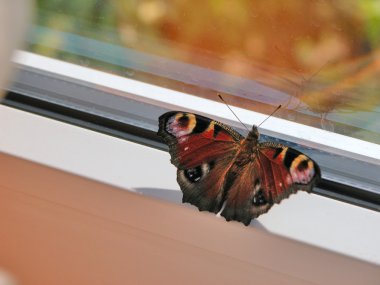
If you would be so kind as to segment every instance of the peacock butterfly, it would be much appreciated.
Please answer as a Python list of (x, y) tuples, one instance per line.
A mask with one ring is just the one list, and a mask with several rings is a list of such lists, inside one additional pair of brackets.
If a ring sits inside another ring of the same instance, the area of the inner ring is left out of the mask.
[(241, 222), (246, 225), (250, 224), (251, 220), (268, 211), (275, 203), (279, 203), (297, 190), (302, 190), (310, 192), (320, 177), (320, 170), (317, 164), (310, 158), (297, 150), (278, 143), (270, 142), (259, 142), (259, 133), (257, 127), (253, 126), (246, 139), (230, 127), (217, 121), (195, 114), (177, 111), (171, 111), (160, 116), (158, 133), (169, 147), (172, 162), (177, 168), (177, 180), (183, 193), (183, 203), (187, 202), (197, 206), (200, 211), (220, 212), (227, 221), (234, 220)]

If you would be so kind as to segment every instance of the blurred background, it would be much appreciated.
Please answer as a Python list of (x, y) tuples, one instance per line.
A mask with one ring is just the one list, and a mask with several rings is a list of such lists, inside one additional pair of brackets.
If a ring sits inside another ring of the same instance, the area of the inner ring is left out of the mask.
[[(216, 92), (221, 92), (229, 104), (267, 113), (271, 112), (279, 103), (284, 106), (277, 116), (380, 144), (380, 105), (379, 84), (380, 2), (375, 0), (360, 0), (312, 1), (292, 0), (284, 2), (271, 0), (241, 1), (197, 0), (192, 1), (136, 0), (38, 0), (34, 25), (28, 39), (28, 50), (40, 54), (193, 94), (218, 101)], [(271, 87), (271, 92), (261, 86)]]
[[(15, 49), (22, 47), (31, 21), (33, 1), (29, 0), (16, 0), (12, 1), (0, 0), (0, 37), (1, 41), (0, 50), (0, 62), (1, 66), (0, 75), (0, 100), (4, 95), (3, 90), (11, 83), (14, 70), (13, 66), (11, 63), (11, 59), (14, 53)], [(16, 14), (17, 16), (17, 21), (13, 21)]]

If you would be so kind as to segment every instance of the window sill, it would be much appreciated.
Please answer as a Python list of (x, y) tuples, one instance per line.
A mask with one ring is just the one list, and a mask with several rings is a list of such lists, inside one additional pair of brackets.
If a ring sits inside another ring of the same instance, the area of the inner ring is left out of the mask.
[[(176, 169), (169, 163), (169, 153), (82, 128), (4, 106), (0, 106), (0, 127), (2, 135), (0, 139), (0, 151), (72, 173), (126, 189), (129, 188), (146, 195), (180, 204), (181, 195), (175, 177)], [(377, 249), (380, 238), (380, 213), (313, 194), (299, 193), (285, 200), (279, 205), (274, 206), (270, 212), (253, 222), (252, 226), (263, 231), (268, 231), (277, 235), (283, 236), (380, 265), (380, 253)], [(188, 211), (198, 211), (192, 206)]]

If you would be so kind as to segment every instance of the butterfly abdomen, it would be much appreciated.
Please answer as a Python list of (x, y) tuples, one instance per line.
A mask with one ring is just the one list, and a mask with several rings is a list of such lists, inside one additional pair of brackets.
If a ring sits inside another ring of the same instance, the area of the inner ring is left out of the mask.
[(252, 129), (249, 133), (247, 137), (240, 142), (240, 148), (233, 162), (233, 165), (237, 166), (238, 168), (243, 166), (249, 163), (251, 163), (256, 159), (257, 155), (259, 134), (255, 125)]

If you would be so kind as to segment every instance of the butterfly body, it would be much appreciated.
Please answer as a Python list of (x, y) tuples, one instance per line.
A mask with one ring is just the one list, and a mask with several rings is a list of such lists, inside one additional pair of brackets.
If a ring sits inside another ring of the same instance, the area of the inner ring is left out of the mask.
[(257, 127), (253, 126), (247, 137), (245, 138), (228, 126), (221, 123), (199, 115), (183, 112), (174, 111), (163, 114), (159, 119), (159, 129), (158, 133), (168, 145), (172, 163), (177, 167), (177, 180), (183, 193), (183, 202), (187, 202), (197, 206), (199, 210), (217, 213), (222, 210), (221, 215), (228, 220), (235, 220), (248, 225), (252, 219), (268, 211), (274, 203), (278, 203), (282, 200), (298, 190), (304, 190), (309, 192), (320, 177), (320, 171), (318, 165), (310, 158), (296, 150), (283, 145), (271, 142), (259, 142), (259, 133)]

